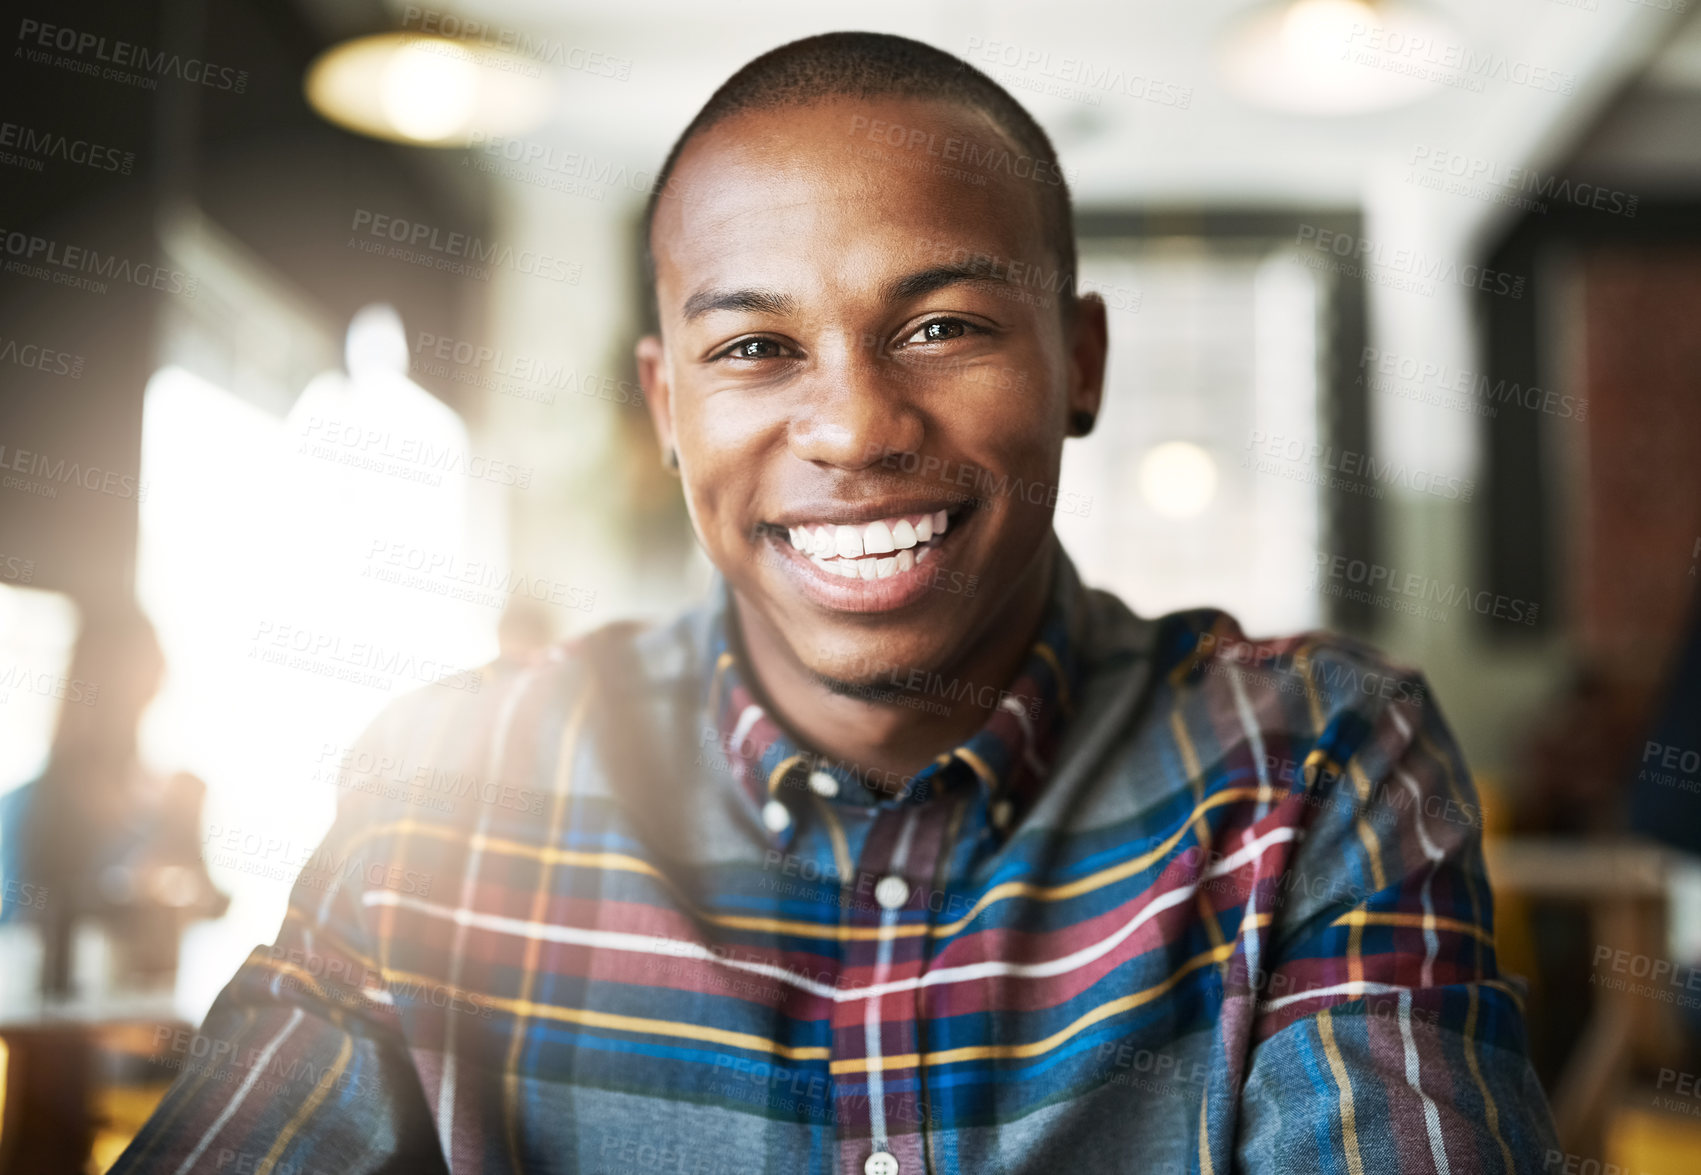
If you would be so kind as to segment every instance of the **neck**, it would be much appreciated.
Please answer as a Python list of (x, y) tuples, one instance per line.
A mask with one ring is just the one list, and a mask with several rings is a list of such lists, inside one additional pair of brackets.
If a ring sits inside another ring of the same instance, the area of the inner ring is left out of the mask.
[[(894, 674), (848, 691), (840, 684), (827, 682), (804, 666), (778, 631), (736, 592), (732, 595), (738, 635), (764, 706), (810, 749), (863, 770), (908, 778), (977, 732), (996, 710), (1001, 690), (1020, 672), (1043, 619), (1056, 560), (1056, 541), (1050, 539), (1012, 590), (971, 635), (958, 656), (929, 670), (914, 687), (909, 676)], [(994, 688), (942, 691), (938, 683), (969, 682)]]

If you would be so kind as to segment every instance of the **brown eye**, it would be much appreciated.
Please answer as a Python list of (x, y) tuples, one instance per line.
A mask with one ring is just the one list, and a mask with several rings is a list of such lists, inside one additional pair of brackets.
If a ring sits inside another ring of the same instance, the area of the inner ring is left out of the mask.
[(930, 321), (924, 324), (911, 336), (906, 340), (906, 345), (942, 342), (961, 337), (967, 334), (970, 329), (969, 324), (959, 319), (943, 318)]
[(732, 357), (751, 360), (777, 358), (781, 353), (781, 347), (771, 339), (749, 339), (736, 345), (729, 353)]

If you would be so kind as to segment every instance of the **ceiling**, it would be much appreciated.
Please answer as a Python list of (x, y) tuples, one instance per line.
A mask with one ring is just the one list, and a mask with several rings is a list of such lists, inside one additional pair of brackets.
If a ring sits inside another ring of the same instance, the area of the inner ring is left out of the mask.
[[(1192, 91), (1186, 110), (1105, 90), (1088, 101), (1015, 90), (1053, 136), (1081, 204), (1356, 206), (1405, 167), (1419, 147), (1467, 154), (1503, 166), (1549, 166), (1567, 152), (1602, 108), (1663, 47), (1670, 46), (1661, 75), (1669, 86), (1701, 82), (1701, 40), (1693, 21), (1681, 37), (1677, 14), (1631, 0), (1446, 0), (1424, 10), (1451, 25), (1449, 44), (1576, 79), (1570, 96), (1490, 78), (1480, 90), (1424, 83), (1421, 99), (1392, 111), (1344, 116), (1297, 115), (1256, 108), (1230, 91), (1217, 64), (1229, 28), (1263, 5), (1230, 0), (1014, 3), (1009, 0), (860, 0), (854, 4), (731, 0), (710, 5), (672, 0), (623, 0), (618, 5), (546, 0), (457, 0), (453, 14), (488, 24), (493, 38), (517, 32), (631, 60), (628, 81), (561, 70), (556, 118), (530, 138), (557, 142), (637, 167), (653, 168), (701, 102), (739, 65), (767, 48), (810, 33), (849, 27), (902, 33), (962, 54), (997, 41), (1052, 59), (1076, 58)], [(394, 27), (419, 27), (421, 7), (389, 2)], [(1490, 206), (1455, 200), (1446, 205), (1466, 218), (1493, 219)], [(1043, 86), (1043, 77), (1032, 69), (1019, 76)]]

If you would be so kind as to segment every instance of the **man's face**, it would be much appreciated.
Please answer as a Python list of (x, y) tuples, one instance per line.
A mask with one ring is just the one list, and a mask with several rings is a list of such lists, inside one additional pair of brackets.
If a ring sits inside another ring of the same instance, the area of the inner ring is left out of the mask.
[(640, 371), (663, 446), (676, 448), (689, 512), (702, 543), (739, 598), (741, 615), (765, 625), (808, 671), (842, 682), (868, 682), (896, 667), (939, 670), (969, 653), (1049, 570), (1049, 537), (1061, 448), (1073, 411), (1097, 411), (1104, 346), (1103, 305), (1085, 299), (1067, 322), (1058, 299), (1069, 280), (1045, 244), (1035, 179), (1015, 176), (1017, 148), (982, 115), (955, 105), (916, 100), (844, 101), (735, 116), (691, 141), (656, 214), (653, 239), (662, 335), (639, 343)]

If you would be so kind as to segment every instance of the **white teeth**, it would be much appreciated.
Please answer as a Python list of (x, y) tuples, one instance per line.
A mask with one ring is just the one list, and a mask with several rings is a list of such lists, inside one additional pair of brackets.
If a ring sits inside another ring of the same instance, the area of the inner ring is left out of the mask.
[(890, 553), (895, 549), (893, 532), (889, 529), (885, 522), (877, 520), (866, 525), (861, 538), (863, 553), (874, 555)]
[(861, 526), (831, 525), (792, 527), (790, 532), (793, 545), (808, 555), (825, 571), (843, 578), (869, 580), (881, 579), (909, 571), (926, 559), (932, 550), (924, 545), (945, 531), (949, 522), (945, 510), (939, 510), (915, 519), (905, 517), (877, 520)]

